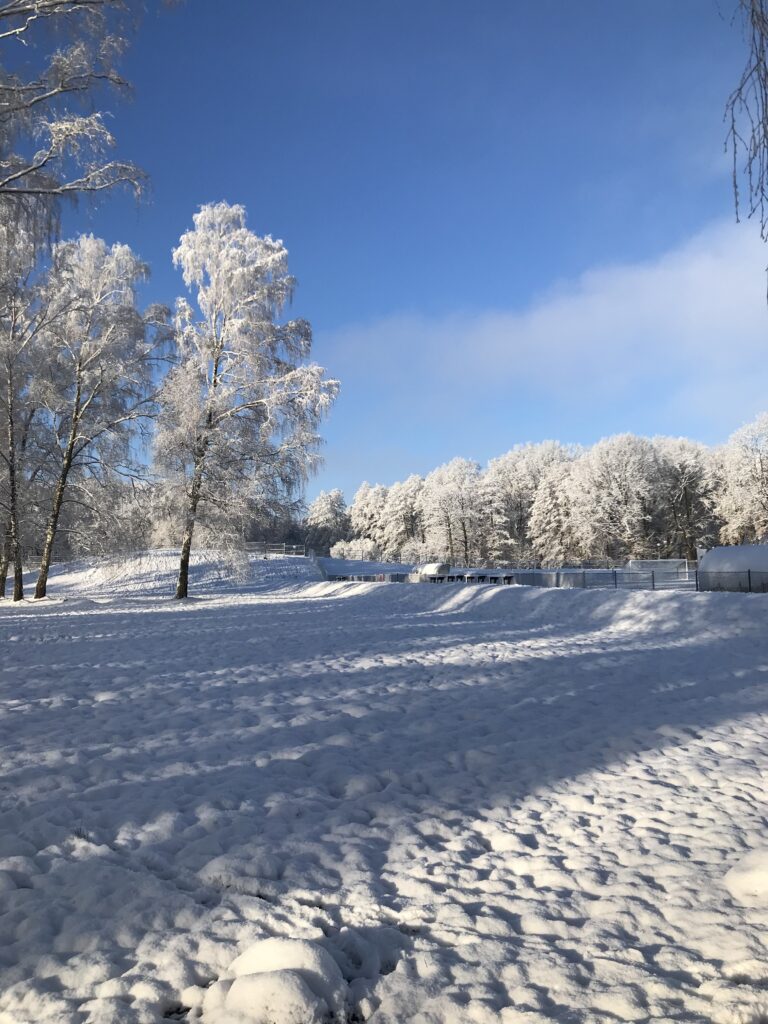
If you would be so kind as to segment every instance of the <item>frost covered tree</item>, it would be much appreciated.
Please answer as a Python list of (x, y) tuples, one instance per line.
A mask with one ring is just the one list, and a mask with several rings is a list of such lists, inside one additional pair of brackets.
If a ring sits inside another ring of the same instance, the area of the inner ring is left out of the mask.
[(381, 557), (381, 551), (375, 542), (366, 538), (352, 538), (354, 539), (337, 541), (330, 549), (330, 554), (333, 558), (368, 561), (379, 561)]
[[(132, 163), (108, 158), (115, 141), (100, 113), (92, 109), (95, 94), (105, 86), (124, 90), (126, 84), (116, 69), (116, 60), (125, 48), (132, 18), (131, 5), (123, 0), (0, 0), (0, 204), (10, 207), (29, 225), (49, 224), (61, 198), (100, 192), (123, 183), (137, 191), (142, 187), (144, 176)], [(42, 47), (57, 37), (63, 44), (50, 55), (42, 55)], [(29, 59), (19, 60), (22, 53)]]
[(381, 517), (381, 528), (380, 533), (383, 552), (386, 558), (401, 558), (404, 551), (418, 549), (425, 541), (424, 527), (420, 505), (420, 497), (424, 484), (423, 478), (414, 473), (404, 481), (395, 483), (388, 489)]
[(719, 453), (719, 485), (715, 498), (715, 508), (722, 521), (721, 537), (727, 543), (751, 543), (763, 541), (768, 535), (768, 413), (763, 413), (750, 423), (736, 431)]
[(530, 558), (532, 547), (529, 529), (530, 514), (541, 480), (551, 465), (564, 462), (572, 457), (572, 453), (562, 445), (552, 440), (540, 443), (517, 446), (501, 457), (491, 460), (483, 476), (483, 487), (490, 514), (488, 543), (491, 556), (496, 560), (508, 563), (527, 562)]
[(710, 451), (703, 445), (684, 438), (656, 437), (652, 442), (659, 456), (658, 503), (663, 517), (659, 541), (662, 555), (696, 560), (698, 546), (710, 546), (717, 532), (717, 523), (713, 510), (714, 488), (713, 461)]
[(9, 563), (14, 567), (14, 601), (23, 599), (23, 585), (20, 534), (20, 491), (22, 474), (20, 452), (22, 441), (24, 413), (23, 406), (31, 375), (29, 349), (33, 335), (26, 312), (33, 301), (29, 283), (34, 257), (34, 249), (27, 246), (23, 233), (15, 237), (6, 217), (0, 227), (0, 243), (6, 252), (6, 262), (0, 269), (0, 316), (2, 320), (2, 333), (0, 337), (0, 370), (2, 374), (0, 401), (3, 423), (0, 457), (2, 461), (2, 510), (4, 531), (1, 573), (3, 587), (0, 596), (4, 596)]
[(364, 480), (354, 497), (349, 509), (351, 530), (354, 537), (372, 541), (380, 553), (384, 542), (385, 510), (389, 488), (379, 484), (373, 485)]
[(311, 326), (301, 318), (280, 324), (277, 319), (292, 296), (295, 280), (288, 274), (287, 251), (282, 242), (257, 235), (247, 228), (245, 208), (223, 202), (204, 206), (194, 217), (194, 228), (183, 235), (173, 255), (188, 288), (196, 293), (196, 309), (185, 299), (179, 300), (176, 317), (178, 356), (163, 385), (156, 448), (157, 463), (177, 485), (176, 506), (180, 523), (181, 555), (176, 597), (187, 597), (189, 559), (196, 526), (201, 522), (219, 543), (243, 533), (261, 496), (290, 491), (304, 480), (317, 461), (317, 426), (337, 394), (338, 382), (325, 379), (323, 368), (305, 362), (311, 348)]
[(131, 442), (151, 410), (154, 333), (148, 328), (163, 317), (154, 306), (145, 318), (137, 308), (136, 288), (147, 275), (147, 268), (126, 245), (110, 245), (89, 235), (57, 244), (42, 288), (52, 296), (47, 304), (57, 312), (38, 336), (43, 350), (41, 375), (32, 392), (51, 441), (46, 462), (52, 486), (35, 597), (45, 597), (51, 560), (65, 502), (70, 501), (80, 506), (85, 514), (99, 506), (93, 491), (106, 486), (115, 474), (128, 476), (137, 472)]
[(41, 334), (58, 316), (62, 307), (55, 294), (42, 288), (36, 270), (36, 234), (0, 207), (0, 251), (5, 256), (0, 263), (0, 414), (2, 418), (2, 440), (0, 458), (3, 468), (3, 488), (0, 492), (0, 510), (3, 519), (4, 539), (0, 563), (0, 596), (4, 596), (9, 565), (13, 566), (14, 583), (13, 594), (15, 602), (23, 599), (22, 554), (22, 532), (25, 511), (28, 517), (31, 503), (27, 486), (39, 472), (39, 462), (32, 468), (29, 457), (34, 447), (37, 410), (32, 393), (34, 382), (41, 378)]
[(600, 441), (575, 461), (570, 478), (571, 506), (571, 522), (580, 548), (594, 557), (618, 561), (634, 557), (655, 557), (659, 538), (659, 507), (658, 484), (661, 473), (658, 455), (652, 443), (647, 439), (630, 434), (621, 434)]
[(308, 508), (306, 523), (307, 532), (306, 537), (307, 544), (312, 547), (326, 549), (340, 541), (348, 539), (350, 528), (350, 521), (343, 493), (339, 488), (329, 492), (321, 491)]
[(470, 565), (475, 560), (484, 558), (485, 553), (483, 549), (484, 527), (487, 522), (487, 510), (481, 487), (481, 473), (479, 465), (471, 460), (457, 458), (427, 474), (419, 498), (419, 508), (423, 518), (428, 545), (441, 557), (448, 557), (452, 563)]
[(544, 471), (531, 506), (528, 524), (528, 532), (533, 548), (542, 564), (548, 567), (559, 567), (580, 560), (582, 555), (571, 514), (571, 498), (570, 487), (574, 464), (566, 461), (555, 461)]

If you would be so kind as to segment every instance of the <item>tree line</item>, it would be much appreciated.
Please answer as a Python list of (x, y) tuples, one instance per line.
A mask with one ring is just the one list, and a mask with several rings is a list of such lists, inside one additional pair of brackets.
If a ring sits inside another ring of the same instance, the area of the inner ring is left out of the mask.
[(424, 476), (414, 475), (388, 486), (364, 482), (347, 508), (341, 490), (321, 493), (310, 506), (306, 518), (307, 543), (337, 556), (404, 562), (448, 561), (457, 565), (559, 566), (594, 561), (624, 564), (629, 558), (697, 558), (697, 549), (721, 543), (756, 543), (768, 537), (768, 412), (735, 433), (724, 446), (712, 448), (684, 438), (656, 437), (651, 439), (626, 433), (607, 438), (588, 448), (554, 442), (520, 445), (482, 467), (472, 460), (456, 458)]

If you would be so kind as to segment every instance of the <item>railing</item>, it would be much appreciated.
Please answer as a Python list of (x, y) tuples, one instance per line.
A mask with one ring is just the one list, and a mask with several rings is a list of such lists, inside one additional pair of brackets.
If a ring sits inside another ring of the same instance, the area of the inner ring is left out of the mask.
[(263, 541), (251, 541), (245, 543), (245, 549), (248, 553), (266, 556), (273, 555), (296, 556), (306, 556), (306, 546), (303, 544), (272, 543)]
[(768, 593), (768, 571), (750, 570), (744, 571), (704, 572), (698, 571), (698, 589), (706, 591), (719, 591), (753, 593)]
[(638, 590), (717, 591), (752, 593), (768, 593), (768, 572), (754, 571), (710, 573), (683, 569), (675, 572), (609, 569), (587, 570), (466, 570), (455, 568), (444, 575), (425, 575), (397, 573), (358, 574), (353, 572), (328, 574), (326, 578), (337, 581), (362, 582), (398, 582), (475, 585), (479, 584), (532, 586), (541, 588)]
[(638, 571), (605, 569), (601, 570), (572, 570), (478, 570), (470, 571), (454, 570), (451, 574), (427, 576), (411, 575), (410, 580), (414, 582), (514, 585), (568, 589), (678, 590), (698, 590), (696, 572), (683, 570), (675, 572)]

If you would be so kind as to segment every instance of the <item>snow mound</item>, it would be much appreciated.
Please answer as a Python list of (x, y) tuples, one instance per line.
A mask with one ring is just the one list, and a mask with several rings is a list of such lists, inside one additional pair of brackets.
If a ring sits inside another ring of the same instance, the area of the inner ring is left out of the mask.
[[(94, 596), (101, 597), (173, 596), (179, 569), (179, 551), (171, 550), (150, 550), (101, 558), (93, 558), (54, 566), (51, 574), (49, 592), (52, 597)], [(310, 582), (320, 578), (320, 573), (309, 559), (296, 556), (281, 556), (266, 558), (249, 555), (245, 552), (225, 553), (202, 549), (192, 552), (190, 562), (190, 595), (237, 592)]]
[(733, 898), (744, 905), (768, 905), (768, 849), (753, 850), (727, 872), (724, 878), (724, 883)]
[[(738, 1000), (733, 1000), (714, 1006), (711, 1018), (712, 1024), (768, 1024), (768, 1003), (765, 998), (765, 991), (759, 992), (748, 988), (741, 992)], [(715, 1000), (719, 993), (714, 993)]]
[(203, 1020), (209, 1024), (317, 1024), (342, 1017), (347, 995), (347, 987), (337, 963), (327, 951), (313, 942), (280, 938), (269, 938), (256, 943), (235, 959), (229, 969), (235, 980), (221, 980), (208, 989), (203, 1005)]

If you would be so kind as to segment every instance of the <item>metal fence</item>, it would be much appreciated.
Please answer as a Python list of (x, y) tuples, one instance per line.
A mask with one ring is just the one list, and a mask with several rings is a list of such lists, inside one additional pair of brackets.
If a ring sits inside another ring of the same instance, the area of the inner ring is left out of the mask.
[(756, 570), (744, 570), (746, 571), (698, 572), (698, 589), (705, 591), (720, 591), (750, 593), (768, 593), (768, 572)]
[(263, 541), (251, 541), (245, 543), (245, 548), (248, 553), (266, 556), (275, 555), (306, 556), (306, 546), (302, 544), (271, 543)]
[(753, 593), (768, 593), (768, 572), (750, 571), (709, 573), (683, 569), (674, 572), (609, 569), (599, 570), (470, 570), (453, 569), (444, 575), (425, 575), (397, 573), (333, 573), (326, 576), (329, 580), (353, 582), (398, 582), (475, 585), (479, 584), (532, 586), (541, 588), (683, 591), (719, 591)]
[(658, 572), (651, 570), (620, 570), (616, 569), (592, 570), (480, 570), (468, 571), (454, 570), (451, 574), (422, 576), (413, 575), (409, 578), (413, 582), (518, 585), (548, 588), (581, 589), (667, 590), (698, 590), (696, 571), (682, 570), (671, 572)]

